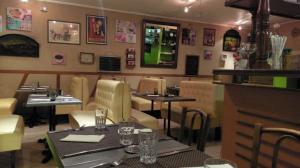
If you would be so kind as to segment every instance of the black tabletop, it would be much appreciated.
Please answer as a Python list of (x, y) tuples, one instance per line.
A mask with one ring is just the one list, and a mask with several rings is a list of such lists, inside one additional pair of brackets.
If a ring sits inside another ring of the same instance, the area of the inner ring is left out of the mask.
[(167, 96), (157, 95), (141, 93), (135, 93), (132, 95), (139, 97), (149, 100), (164, 102), (172, 102), (189, 101), (194, 101), (197, 99), (187, 97), (177, 96)]

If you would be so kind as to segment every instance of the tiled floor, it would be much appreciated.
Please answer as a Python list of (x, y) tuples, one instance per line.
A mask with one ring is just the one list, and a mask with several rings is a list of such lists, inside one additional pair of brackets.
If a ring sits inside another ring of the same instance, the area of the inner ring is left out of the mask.
[[(37, 143), (37, 140), (43, 137), (48, 129), (48, 125), (42, 125), (31, 128), (26, 127), (23, 142), (22, 150), (17, 152), (17, 168), (55, 168), (55, 164), (53, 160), (52, 160), (46, 164), (42, 164), (41, 161), (43, 157), (41, 153), (44, 148), (45, 147), (41, 144)], [(218, 142), (208, 142), (207, 144), (206, 153), (211, 156), (214, 157), (219, 157), (220, 155), (220, 143)], [(8, 167), (9, 159), (9, 155), (6, 153), (0, 153), (0, 168), (4, 168)], [(60, 130), (65, 129), (71, 127), (67, 124), (61, 124), (57, 126), (57, 130)], [(179, 126), (174, 123), (172, 123), (172, 128), (177, 127)], [(159, 125), (163, 125), (161, 120)]]

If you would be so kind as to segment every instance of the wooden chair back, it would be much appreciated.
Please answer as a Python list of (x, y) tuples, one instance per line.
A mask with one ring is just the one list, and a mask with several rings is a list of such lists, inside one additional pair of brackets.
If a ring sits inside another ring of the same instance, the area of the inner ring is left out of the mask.
[(275, 142), (273, 149), (272, 164), (272, 168), (276, 168), (277, 164), (279, 151), (281, 143), (285, 140), (288, 139), (292, 139), (297, 141), (300, 142), (300, 131), (291, 129), (283, 128), (271, 128), (263, 127), (262, 124), (258, 123), (255, 125), (253, 140), (253, 147), (251, 164), (251, 168), (257, 168), (258, 166), (258, 160), (260, 148), (262, 140), (262, 135), (266, 133), (273, 134), (280, 134), (280, 136)]

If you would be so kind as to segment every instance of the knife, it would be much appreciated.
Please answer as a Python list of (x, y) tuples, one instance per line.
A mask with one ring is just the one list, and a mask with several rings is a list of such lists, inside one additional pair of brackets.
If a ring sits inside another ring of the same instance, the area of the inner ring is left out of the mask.
[(159, 153), (157, 157), (165, 157), (177, 154), (191, 151), (193, 150), (193, 148), (189, 148), (187, 149), (177, 150), (169, 152)]
[(117, 146), (113, 147), (109, 147), (96, 149), (83, 151), (78, 152), (69, 154), (62, 155), (64, 156), (61, 158), (65, 159), (66, 158), (78, 156), (88, 154), (100, 152), (111, 150), (117, 149), (124, 148), (124, 146)]

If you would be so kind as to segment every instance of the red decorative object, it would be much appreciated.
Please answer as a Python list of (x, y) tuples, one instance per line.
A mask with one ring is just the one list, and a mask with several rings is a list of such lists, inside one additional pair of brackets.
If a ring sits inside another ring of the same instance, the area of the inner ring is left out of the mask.
[(129, 68), (134, 68), (135, 66), (135, 57), (136, 53), (134, 48), (128, 48), (126, 51), (126, 67)]

